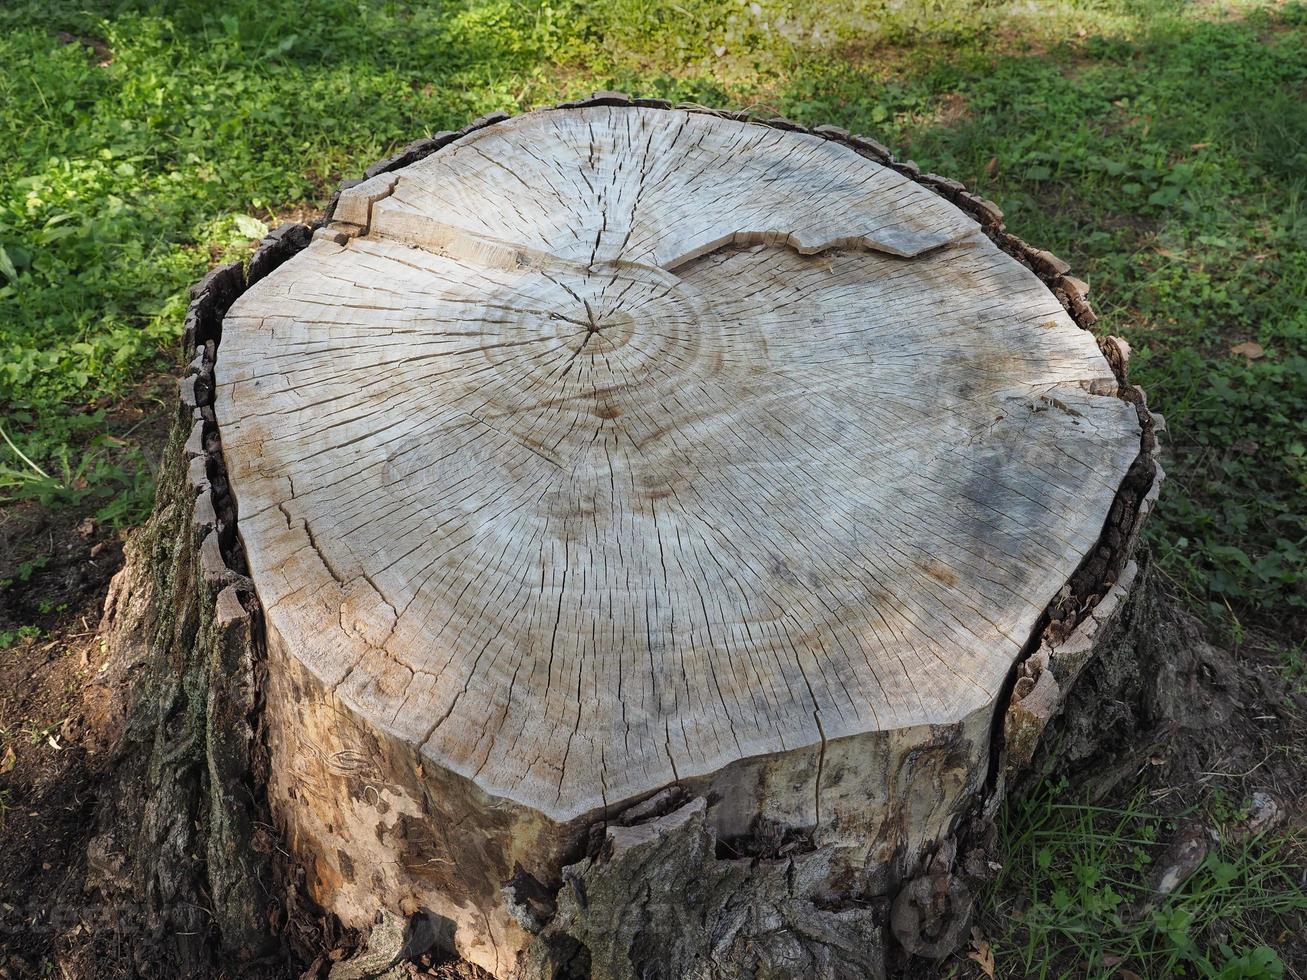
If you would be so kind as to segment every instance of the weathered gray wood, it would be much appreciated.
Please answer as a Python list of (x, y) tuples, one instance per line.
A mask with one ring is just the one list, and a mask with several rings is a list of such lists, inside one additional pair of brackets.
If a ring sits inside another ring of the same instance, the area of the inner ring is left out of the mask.
[[(957, 872), (959, 845), (982, 830), (1009, 782), (1034, 767), (1079, 675), (1122, 630), (1140, 524), (1157, 495), (1155, 419), (1126, 377), (1127, 347), (1091, 337), (1086, 289), (1059, 260), (1008, 235), (993, 204), (839, 129), (697, 112), (605, 92), (592, 101), (418, 141), (341, 191), (326, 227), (274, 235), (247, 270), (220, 268), (198, 285), (185, 339), (194, 354), (157, 513), (119, 592), (148, 632), (151, 693), (134, 742), (145, 780), (124, 781), (97, 844), (107, 889), (145, 890), (168, 928), (196, 932), (249, 959), (268, 949), (287, 902), (316, 901), (352, 928), (417, 916), (438, 940), (500, 977), (876, 976), (903, 955), (940, 956), (964, 936), (969, 902)], [(121, 836), (131, 793), (150, 801), (134, 845)], [(259, 857), (284, 846), (293, 865), (267, 875)], [(178, 913), (213, 896), (212, 917)]]
[[(272, 799), (295, 853), (311, 862), (313, 894), (350, 924), (367, 924), (380, 900), (407, 914), (423, 907), (449, 920), (459, 952), (499, 976), (509, 976), (532, 934), (511, 901), (513, 880), (553, 890), (597, 823), (669, 785), (705, 797), (712, 833), (728, 839), (771, 827), (813, 839), (811, 899), (832, 903), (905, 876), (991, 781), (991, 736), (1014, 670), (1102, 537), (1125, 488), (1141, 464), (1152, 482), (1149, 413), (1077, 320), (1085, 288), (1047, 253), (1005, 251), (996, 207), (914, 167), (860, 154), (840, 134), (657, 108), (604, 94), (593, 103), (494, 122), (437, 146), (420, 146), (341, 192), (327, 234), (237, 299), (226, 318), (215, 406), (268, 638)], [(1054, 670), (1018, 679), (1021, 735), (1058, 704)], [(1123, 569), (1119, 542), (1088, 595), (1103, 596)]]

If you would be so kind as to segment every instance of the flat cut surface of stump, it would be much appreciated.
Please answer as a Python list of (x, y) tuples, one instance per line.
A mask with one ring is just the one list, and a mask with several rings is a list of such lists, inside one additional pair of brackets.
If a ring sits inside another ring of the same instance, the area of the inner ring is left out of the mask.
[(1033, 273), (996, 247), (971, 218), (927, 189), (833, 141), (685, 111), (601, 106), (534, 113), (474, 132), (417, 163), (347, 190), (335, 217), (353, 238), (323, 237), (239, 298), (224, 322), (216, 408), (249, 563), (270, 632), (361, 719), (477, 785), (557, 820), (571, 819), (747, 758), (919, 725), (951, 723), (993, 704), (1041, 615), (1097, 541), (1123, 476), (1140, 452), (1140, 426), (1096, 344)]

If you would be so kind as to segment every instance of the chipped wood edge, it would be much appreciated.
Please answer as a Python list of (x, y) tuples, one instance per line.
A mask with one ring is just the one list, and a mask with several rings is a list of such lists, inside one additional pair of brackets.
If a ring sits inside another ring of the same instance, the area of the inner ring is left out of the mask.
[[(248, 569), (237, 528), (236, 504), (230, 492), (213, 403), (215, 391), (214, 379), (223, 318), (233, 302), (251, 286), (308, 245), (313, 230), (307, 225), (287, 222), (263, 239), (247, 265), (238, 262), (217, 266), (192, 287), (183, 330), (183, 349), (193, 355), (179, 382), (179, 408), (183, 424), (189, 419), (191, 427), (183, 448), (187, 461), (187, 479), (195, 499), (192, 525), (198, 537), (205, 581), (248, 584)], [(257, 604), (251, 588), (244, 588), (246, 602)]]

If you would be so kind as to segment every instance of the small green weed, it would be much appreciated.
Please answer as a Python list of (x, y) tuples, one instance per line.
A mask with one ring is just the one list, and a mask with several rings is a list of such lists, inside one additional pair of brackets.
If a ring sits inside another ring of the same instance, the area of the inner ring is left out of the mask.
[(6, 630), (0, 631), (0, 650), (9, 649), (22, 640), (29, 639), (34, 639), (40, 636), (40, 629), (32, 625), (19, 626), (16, 630)]
[(1121, 810), (1092, 806), (1065, 799), (1065, 783), (1046, 787), (1025, 801), (1007, 806), (1001, 827), (1005, 858), (988, 907), (996, 922), (1006, 922), (1005, 939), (995, 942), (995, 955), (1008, 976), (1024, 977), (1112, 976), (1127, 970), (1143, 977), (1279, 978), (1285, 969), (1263, 932), (1295, 927), (1307, 910), (1307, 896), (1297, 883), (1289, 852), (1292, 840), (1268, 838), (1239, 838), (1236, 834), (1211, 853), (1188, 881), (1164, 899), (1152, 893), (1148, 878), (1160, 846), (1174, 829), (1171, 819), (1148, 812), (1138, 798)]

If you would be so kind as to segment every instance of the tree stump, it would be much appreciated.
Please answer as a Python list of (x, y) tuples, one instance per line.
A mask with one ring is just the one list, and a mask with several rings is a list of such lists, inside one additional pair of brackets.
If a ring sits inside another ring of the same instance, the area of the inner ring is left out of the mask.
[(877, 976), (894, 943), (918, 955), (942, 955), (964, 936), (968, 899), (952, 873), (959, 841), (983, 823), (1112, 626), (1135, 574), (1130, 552), (1158, 487), (1153, 417), (1125, 376), (1125, 344), (1093, 337), (1085, 290), (1060, 261), (1005, 234), (996, 207), (848, 133), (605, 96), (421, 141), (343, 191), (308, 247), (251, 283), (211, 326), (191, 325), (199, 356), (189, 381), (199, 440), (219, 438), (234, 532), (261, 609), (260, 722), (268, 756), (267, 801), (314, 898), (349, 926), (369, 927), (379, 907), (437, 924), (436, 939), (496, 976)]

